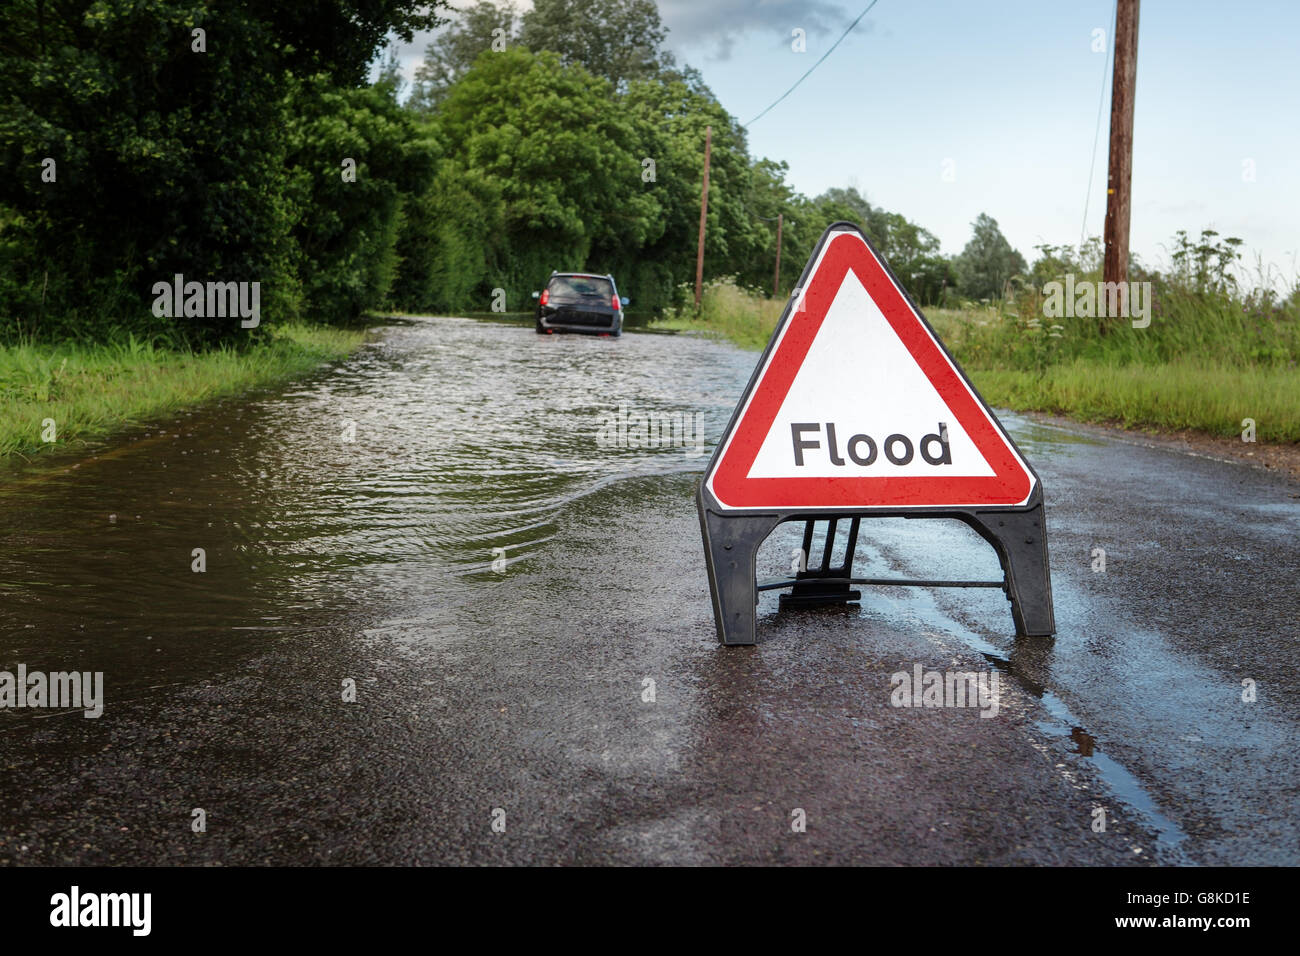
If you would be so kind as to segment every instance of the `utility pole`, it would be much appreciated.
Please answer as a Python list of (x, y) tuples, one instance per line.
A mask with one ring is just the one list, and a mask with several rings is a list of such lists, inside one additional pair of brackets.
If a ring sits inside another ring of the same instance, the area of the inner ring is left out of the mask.
[(1131, 199), (1130, 190), (1139, 12), (1139, 0), (1117, 0), (1116, 23), (1113, 52), (1112, 100), (1110, 127), (1107, 208), (1104, 231), (1104, 281), (1120, 283), (1126, 282), (1129, 258)]
[(706, 126), (706, 139), (698, 242), (695, 293), (695, 312), (699, 312), (701, 300), (704, 251), (704, 242), (707, 213), (711, 151), (711, 126)]
[(773, 292), (773, 298), (776, 298), (779, 294), (780, 263), (782, 238), (783, 213), (778, 213), (778, 220), (774, 281)]

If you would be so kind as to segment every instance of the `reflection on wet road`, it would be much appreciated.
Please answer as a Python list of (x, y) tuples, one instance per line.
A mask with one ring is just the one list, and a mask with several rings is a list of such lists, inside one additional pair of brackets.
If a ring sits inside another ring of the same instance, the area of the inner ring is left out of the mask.
[[(0, 796), (0, 862), (1220, 862), (1300, 863), (1300, 769), (1295, 744), (1300, 507), (1293, 484), (1272, 475), (1121, 441), (1091, 439), (1008, 415), (1003, 420), (1044, 479), (1059, 633), (1054, 641), (1015, 641), (1000, 591), (867, 590), (860, 609), (775, 615), (776, 595), (762, 597), (757, 649), (715, 646), (690, 486), (705, 462), (688, 447), (644, 448), (599, 439), (611, 416), (700, 422), (711, 447), (742, 391), (756, 356), (689, 336), (542, 337), (511, 323), (432, 318), (386, 327), (359, 355), (290, 388), (215, 406), (119, 437), (93, 454), (16, 466), (0, 483), (0, 668), (103, 670), (108, 699), (102, 719), (0, 710), (0, 766), (20, 782)], [(998, 576), (994, 552), (957, 522), (885, 520), (864, 523), (858, 571), (954, 579)], [(915, 664), (995, 667), (1008, 677), (1000, 719), (889, 708), (889, 673)], [(759, 577), (784, 570), (799, 529), (786, 525), (764, 545)], [(189, 808), (204, 805), (221, 824), (201, 846), (189, 840)], [(511, 841), (493, 840), (486, 814), (498, 804), (512, 813)], [(792, 844), (788, 814), (798, 805), (815, 824)], [(342, 677), (356, 679), (358, 703), (340, 703)], [(1104, 835), (1089, 826), (1099, 805), (1113, 822)], [(1241, 702), (1243, 679), (1258, 685), (1256, 703)]]
[[(1004, 622), (1008, 606), (1000, 593), (881, 589), (863, 600), (936, 636), (968, 648), (1009, 673), (1043, 705), (1042, 732), (1068, 740), (1075, 752), (1094, 761), (1111, 791), (1144, 817), (1172, 862), (1291, 864), (1300, 863), (1300, 707), (1295, 696), (1300, 632), (1300, 494), (1285, 478), (1236, 465), (1183, 455), (1127, 438), (1104, 441), (1004, 412), (1001, 418), (1045, 481), (1058, 634), (1052, 641), (1015, 640)], [(857, 574), (906, 573), (916, 577), (1000, 577), (996, 556), (976, 535), (956, 522), (886, 520), (863, 525), (869, 555), (859, 559)], [(764, 548), (774, 574), (797, 539), (787, 530)], [(1243, 701), (1244, 681), (1251, 681), (1256, 701)]]
[[(715, 437), (729, 417), (735, 380), (747, 374), (750, 358), (693, 338), (647, 335), (617, 339), (527, 335), (516, 325), (446, 319), (391, 328), (353, 360), (308, 382), (246, 404), (226, 403), (129, 437), (73, 468), (37, 466), (0, 486), (0, 532), (7, 543), (0, 557), (0, 630), (4, 660), (64, 655), (133, 683), (209, 676), (225, 662), (242, 663), (268, 632), (296, 633), (377, 598), (429, 597), (494, 580), (492, 561), (522, 561), (548, 541), (558, 508), (618, 477), (700, 468), (705, 460), (693, 450), (600, 446), (599, 429), (608, 416), (699, 414), (704, 433)], [(205, 573), (192, 572), (195, 548), (204, 550)]]

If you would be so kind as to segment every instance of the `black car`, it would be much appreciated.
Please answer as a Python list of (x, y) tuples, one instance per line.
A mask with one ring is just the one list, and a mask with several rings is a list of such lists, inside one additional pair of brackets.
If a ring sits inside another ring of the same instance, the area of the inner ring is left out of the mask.
[(532, 294), (538, 301), (536, 316), (536, 331), (540, 334), (549, 334), (559, 330), (620, 336), (623, 328), (623, 309), (629, 302), (619, 297), (614, 279), (611, 275), (553, 272), (544, 290)]

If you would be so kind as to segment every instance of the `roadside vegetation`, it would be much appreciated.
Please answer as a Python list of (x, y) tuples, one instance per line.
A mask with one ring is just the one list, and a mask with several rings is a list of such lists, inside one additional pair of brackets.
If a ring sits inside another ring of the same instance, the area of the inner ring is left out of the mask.
[[(705, 282), (702, 290), (700, 310), (697, 314), (692, 304), (667, 308), (663, 315), (650, 324), (650, 329), (695, 332), (724, 338), (743, 348), (759, 351), (766, 346), (781, 316), (786, 301), (769, 298), (740, 287), (732, 276)], [(689, 289), (683, 288), (682, 295), (694, 295)]]
[[(932, 296), (954, 277), (933, 236), (901, 216), (874, 207), (852, 189), (806, 198), (785, 182), (786, 166), (749, 155), (745, 133), (691, 67), (675, 63), (652, 0), (536, 0), (526, 12), (486, 2), (455, 11), (443, 0), (327, 0), (309, 5), (162, 0), (140, 3), (16, 0), (6, 12), (6, 41), (0, 48), (0, 99), (8, 105), (0, 129), (0, 348), (5, 349), (5, 451), (32, 448), (47, 385), (62, 396), (60, 440), (203, 399), (213, 392), (195, 369), (242, 363), (229, 388), (290, 361), (287, 328), (310, 322), (344, 326), (383, 311), (436, 314), (532, 309), (530, 295), (553, 269), (595, 269), (616, 274), (643, 315), (683, 306), (680, 285), (693, 275), (705, 129), (712, 128), (712, 182), (705, 256), (707, 275), (736, 275), (746, 289), (766, 280), (776, 247), (776, 217), (784, 213), (784, 254), (797, 261), (833, 219), (862, 221), (914, 279), (917, 295)], [(182, 283), (258, 285), (261, 315), (249, 326), (214, 308), (168, 308), (155, 286)], [(435, 40), (409, 89), (391, 57), (373, 69), (385, 39), (433, 29)], [(71, 387), (70, 382), (127, 378), (126, 363), (140, 357), (155, 379), (137, 401), (128, 390)]]
[[(1259, 275), (1248, 290), (1236, 276), (1237, 243), (1207, 230), (1195, 241), (1182, 232), (1172, 239), (1170, 266), (1164, 273), (1135, 268), (1130, 280), (1150, 283), (1149, 326), (1135, 328), (1130, 317), (1050, 317), (1043, 288), (1069, 274), (1079, 284), (1101, 280), (1100, 250), (1094, 241), (1081, 252), (1043, 246), (1038, 261), (1007, 280), (1001, 297), (978, 303), (955, 294), (943, 305), (923, 307), (924, 314), (987, 401), (996, 406), (1063, 415), (1084, 421), (1169, 430), (1192, 430), (1223, 437), (1240, 437), (1246, 418), (1254, 421), (1257, 441), (1300, 442), (1300, 295), (1294, 287), (1285, 297), (1274, 293), (1269, 275)], [(665, 325), (716, 334), (744, 348), (761, 349), (769, 339), (785, 302), (738, 288), (732, 280), (708, 283), (699, 315), (673, 316)]]
[(1295, 287), (1285, 297), (1274, 294), (1268, 275), (1259, 275), (1249, 290), (1236, 278), (1237, 241), (1220, 239), (1208, 229), (1195, 241), (1182, 232), (1171, 241), (1171, 266), (1163, 273), (1134, 268), (1132, 280), (1150, 282), (1149, 326), (1136, 328), (1131, 318), (1048, 317), (1043, 288), (1067, 272), (1079, 282), (1101, 280), (1100, 254), (1095, 245), (1081, 257), (1048, 247), (1030, 275), (1012, 280), (1003, 300), (982, 307), (927, 312), (927, 316), (989, 402), (1005, 407), (1064, 415), (1081, 420), (1169, 430), (1189, 429), (1221, 437), (1240, 437), (1251, 419), (1257, 441), (1300, 442), (1300, 295)]
[[(377, 312), (436, 314), (532, 310), (531, 294), (554, 268), (613, 272), (640, 314), (667, 328), (706, 330), (755, 349), (766, 342), (800, 267), (830, 221), (859, 223), (914, 298), (933, 313), (951, 345), (995, 402), (1135, 423), (1225, 431), (1233, 418), (1256, 417), (1261, 437), (1295, 436), (1296, 295), (1284, 300), (1242, 291), (1230, 277), (1238, 240), (1186, 240), (1169, 274), (1132, 272), (1156, 287), (1150, 328), (1047, 317), (1040, 290), (1056, 275), (1096, 276), (1096, 251), (1043, 248), (1032, 267), (983, 213), (960, 255), (944, 256), (934, 234), (849, 187), (804, 197), (786, 181), (786, 164), (750, 155), (746, 132), (691, 67), (674, 61), (653, 0), (535, 0), (528, 11), (486, 1), (455, 10), (442, 0), (326, 0), (311, 4), (153, 0), (148, 3), (16, 0), (8, 6), (0, 65), (0, 343), (6, 418), (0, 452), (29, 449), (51, 387), (65, 400), (60, 435), (91, 434), (155, 409), (159, 414), (213, 394), (198, 368), (238, 370), (229, 381), (260, 382), (302, 364), (330, 333), (304, 331), (306, 322), (347, 328)], [(703, 272), (711, 279), (697, 315), (693, 291), (705, 128), (712, 128), (712, 158)], [(248, 326), (211, 306), (212, 285), (259, 286), (260, 316)], [(435, 36), (409, 87), (394, 60), (376, 61), (387, 37)], [(209, 285), (209, 308), (168, 308), (155, 289), (176, 277)], [(107, 386), (143, 354), (140, 395)], [(779, 217), (786, 270), (770, 302)]]
[(290, 324), (278, 326), (259, 347), (240, 349), (227, 345), (198, 349), (175, 345), (167, 346), (130, 337), (121, 342), (96, 345), (30, 342), (0, 346), (0, 454), (28, 457), (46, 448), (75, 444), (103, 436), (126, 424), (166, 416), (193, 404), (275, 384), (304, 375), (322, 363), (344, 357), (362, 342), (363, 330)]

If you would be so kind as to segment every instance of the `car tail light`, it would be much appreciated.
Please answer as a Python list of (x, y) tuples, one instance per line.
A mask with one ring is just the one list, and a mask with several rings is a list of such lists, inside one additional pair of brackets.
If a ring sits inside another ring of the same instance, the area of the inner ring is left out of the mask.
[(539, 298), (539, 304), (543, 306), (547, 305), (549, 298), (549, 289), (543, 290)]
[(614, 310), (617, 311), (620, 309), (620, 303), (619, 298), (615, 293), (611, 299), (611, 305)]

